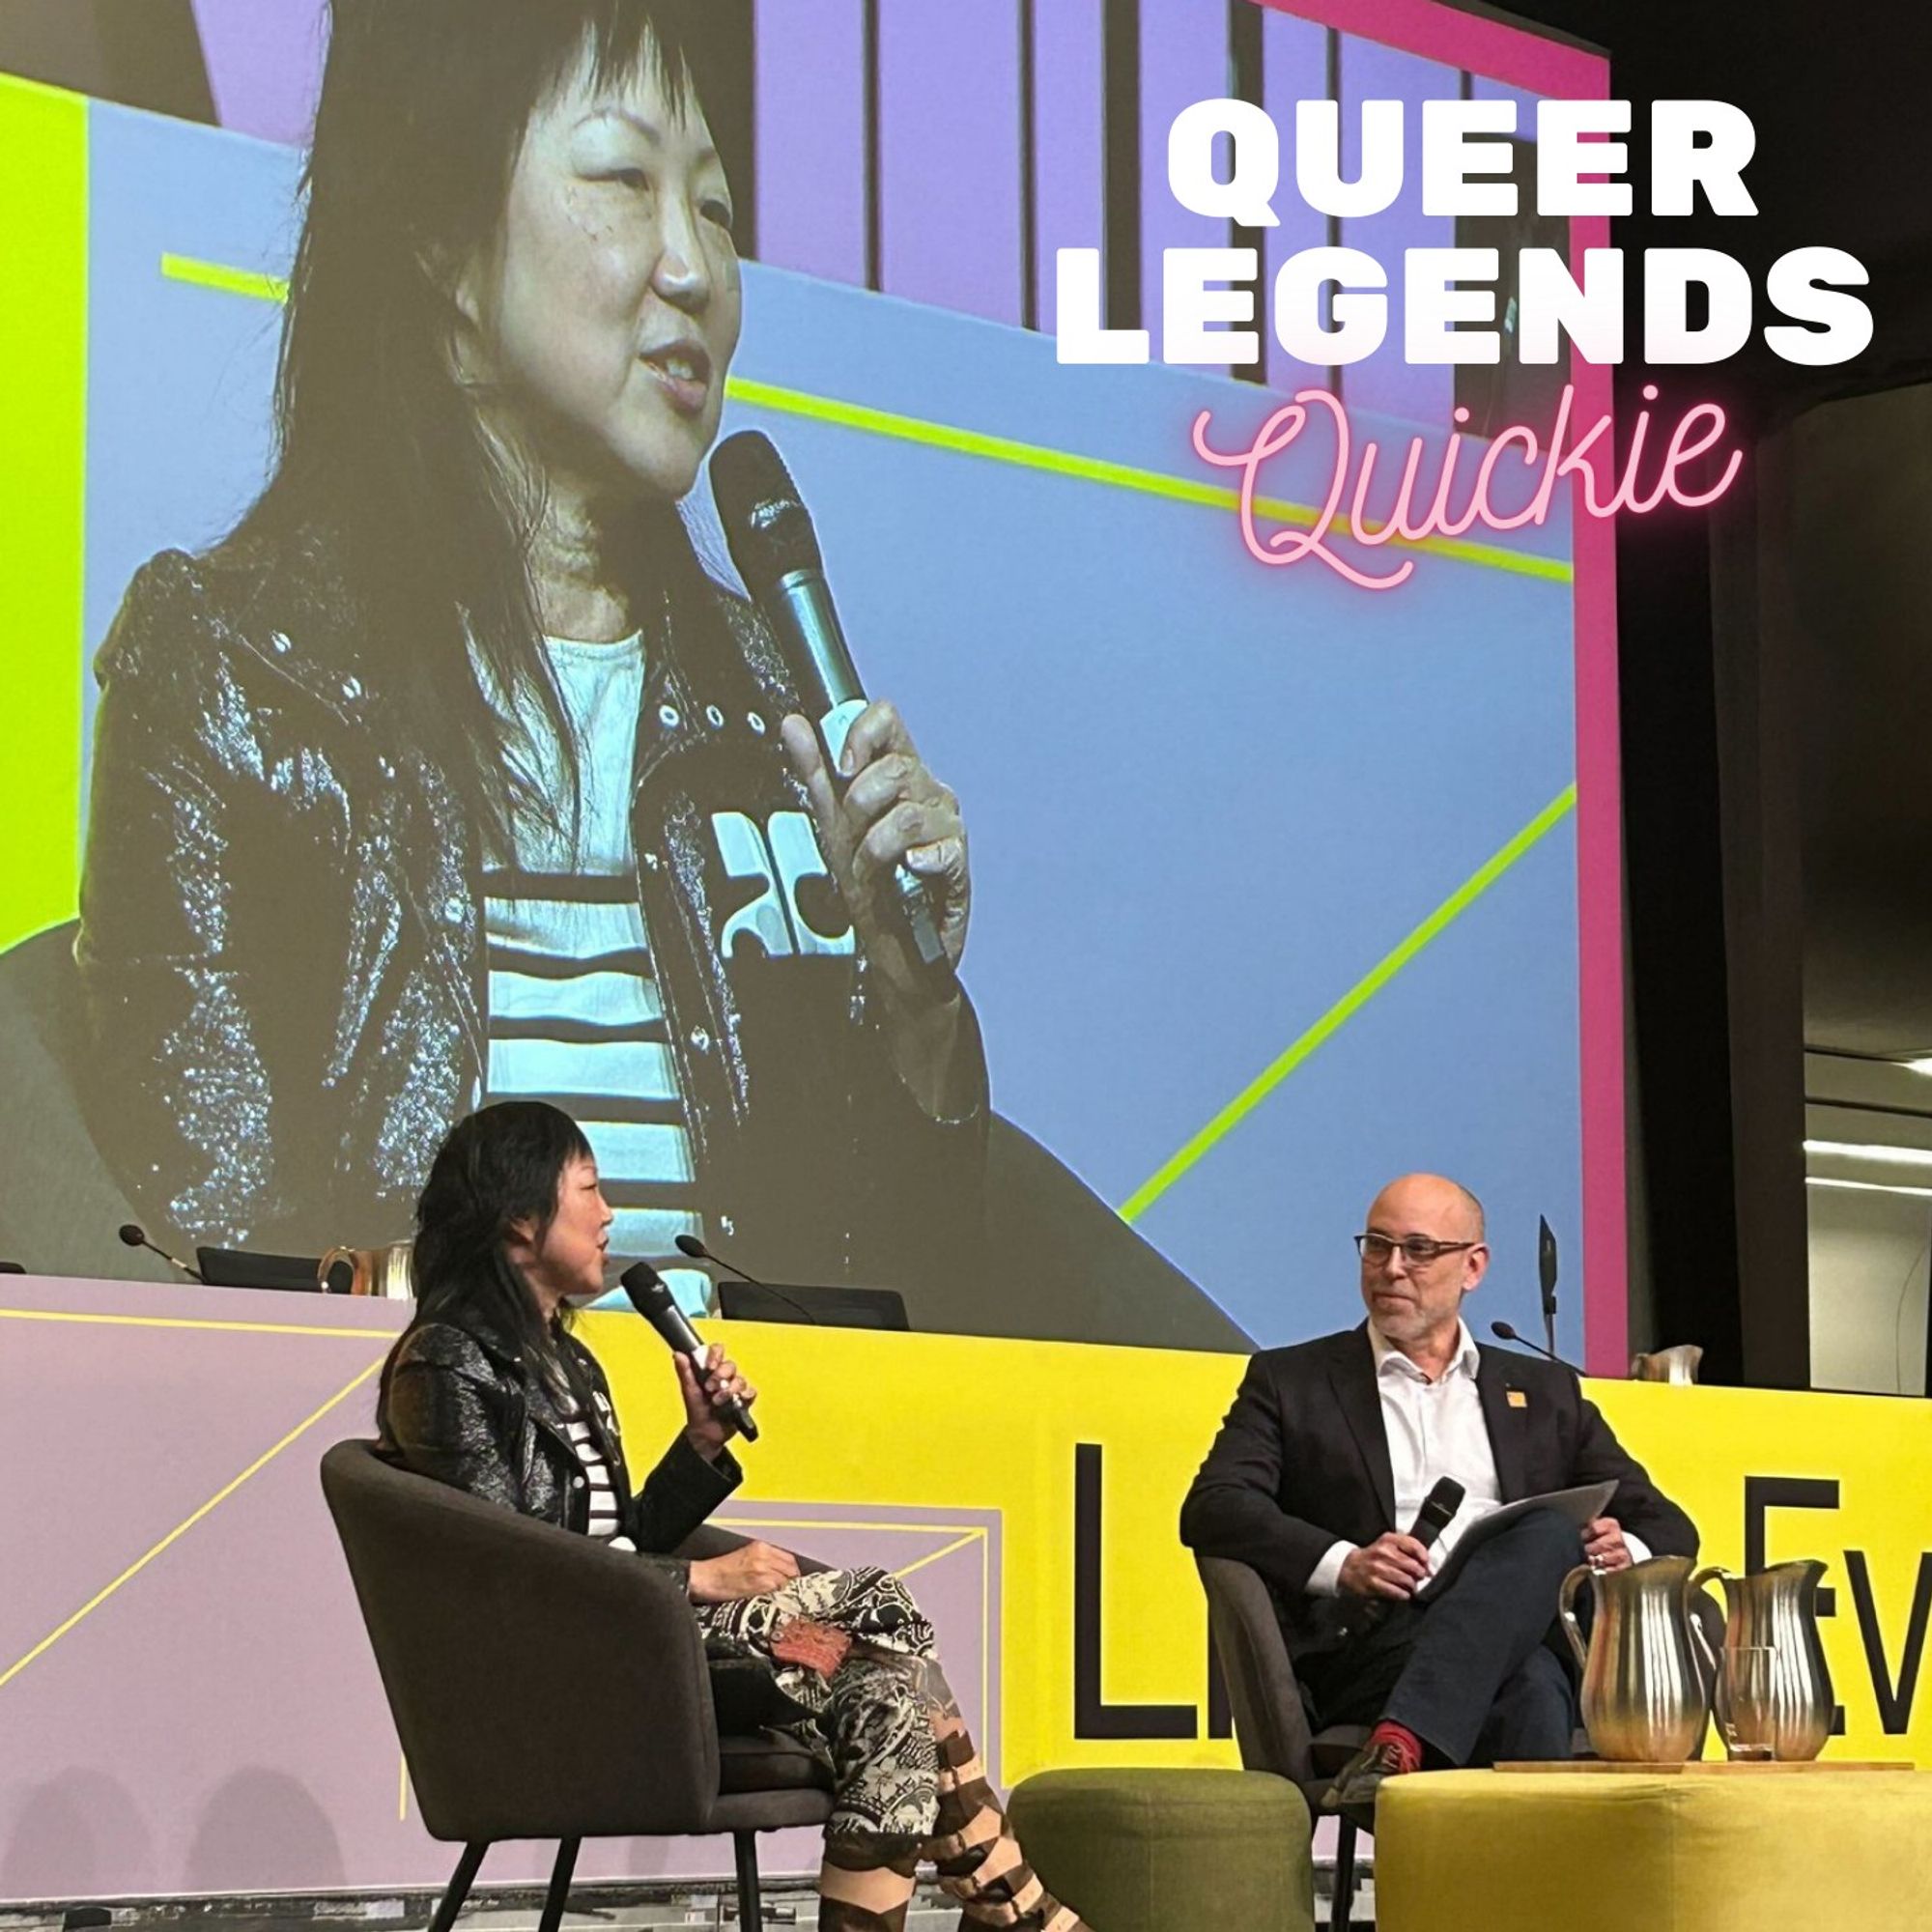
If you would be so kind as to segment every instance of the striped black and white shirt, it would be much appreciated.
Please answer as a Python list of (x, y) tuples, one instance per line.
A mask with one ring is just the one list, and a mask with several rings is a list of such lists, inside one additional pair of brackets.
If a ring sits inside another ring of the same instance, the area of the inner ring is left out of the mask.
[(619, 1549), (634, 1550), (637, 1546), (626, 1536), (619, 1533), (621, 1524), (611, 1466), (599, 1446), (590, 1425), (580, 1409), (573, 1409), (559, 1416), (586, 1480), (589, 1499), (589, 1512), (586, 1527), (587, 1534)]
[[(544, 640), (579, 753), (581, 802), (575, 848), (567, 826), (519, 822), (513, 830), (515, 852), (484, 874), (488, 952), (488, 1099), (545, 1098), (576, 1117), (591, 1146), (613, 1216), (611, 1256), (652, 1261), (690, 1315), (709, 1311), (710, 1277), (682, 1261), (673, 1244), (678, 1233), (703, 1236), (691, 1137), (638, 894), (630, 814), (634, 752), (646, 669), (641, 633), (617, 643)], [(561, 762), (538, 711), (523, 712), (539, 789), (552, 799), (562, 796)]]

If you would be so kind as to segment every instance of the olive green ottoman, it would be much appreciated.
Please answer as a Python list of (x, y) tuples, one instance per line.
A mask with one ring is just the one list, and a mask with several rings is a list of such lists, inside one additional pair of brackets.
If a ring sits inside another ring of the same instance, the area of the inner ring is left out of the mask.
[(1309, 1809), (1295, 1785), (1268, 1774), (1214, 1770), (1117, 1770), (1042, 1773), (1023, 1781), (1009, 1796), (1009, 1816), (1026, 1860), (1052, 1892), (1101, 1932), (1206, 1932), (1208, 1927), (1240, 1928), (1240, 1932), (1311, 1932), (1314, 1925)]

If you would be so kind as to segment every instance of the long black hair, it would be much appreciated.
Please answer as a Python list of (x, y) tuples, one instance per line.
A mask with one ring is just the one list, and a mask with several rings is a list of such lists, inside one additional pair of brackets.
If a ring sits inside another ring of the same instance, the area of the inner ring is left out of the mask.
[[(389, 701), (403, 706), (408, 731), (441, 769), (493, 846), (507, 852), (513, 816), (527, 811), (575, 830), (577, 753), (542, 641), (526, 554), (544, 505), (506, 466), (452, 367), (455, 267), (496, 234), (529, 119), (587, 56), (597, 87), (651, 75), (680, 115), (698, 102), (707, 51), (702, 0), (331, 0), (331, 36), (303, 189), (303, 217), (285, 313), (276, 391), (276, 456), (272, 478), (231, 540), (327, 541)], [(675, 503), (640, 503), (614, 566), (636, 620), (718, 648), (725, 641), (714, 591)], [(566, 799), (541, 796), (519, 726), (491, 698), (534, 701), (561, 752)]]
[(565, 1378), (554, 1332), (545, 1321), (529, 1286), (505, 1250), (513, 1223), (530, 1222), (539, 1243), (556, 1213), (563, 1173), (573, 1160), (593, 1157), (578, 1122), (560, 1109), (540, 1100), (504, 1101), (478, 1110), (455, 1124), (439, 1149), (417, 1201), (412, 1264), (417, 1323), (448, 1321), (460, 1326), (482, 1325), (518, 1350), (526, 1365), (560, 1385)]

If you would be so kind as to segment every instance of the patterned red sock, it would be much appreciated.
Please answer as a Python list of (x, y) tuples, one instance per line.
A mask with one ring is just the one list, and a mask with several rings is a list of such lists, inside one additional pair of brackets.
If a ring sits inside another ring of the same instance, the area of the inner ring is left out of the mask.
[(1367, 1741), (1370, 1747), (1385, 1744), (1393, 1748), (1399, 1760), (1399, 1771), (1405, 1774), (1417, 1772), (1422, 1766), (1423, 1747), (1415, 1733), (1400, 1724), (1384, 1719), (1374, 1726)]

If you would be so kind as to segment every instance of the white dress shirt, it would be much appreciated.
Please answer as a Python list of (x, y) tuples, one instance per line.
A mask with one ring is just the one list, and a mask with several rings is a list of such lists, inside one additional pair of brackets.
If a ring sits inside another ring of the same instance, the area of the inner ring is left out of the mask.
[[(1465, 1323), (1458, 1322), (1458, 1350), (1440, 1377), (1432, 1381), (1418, 1366), (1369, 1324), (1380, 1409), (1389, 1451), (1397, 1524), (1406, 1531), (1437, 1480), (1451, 1476), (1464, 1487), (1464, 1500), (1429, 1551), (1429, 1573), (1436, 1576), (1458, 1542), (1477, 1520), (1502, 1507), (1495, 1463), (1478, 1388), (1479, 1350)], [(1320, 1559), (1306, 1585), (1311, 1595), (1336, 1596), (1343, 1563), (1359, 1546), (1338, 1539)], [(1625, 1535), (1634, 1562), (1649, 1554), (1638, 1539)]]

